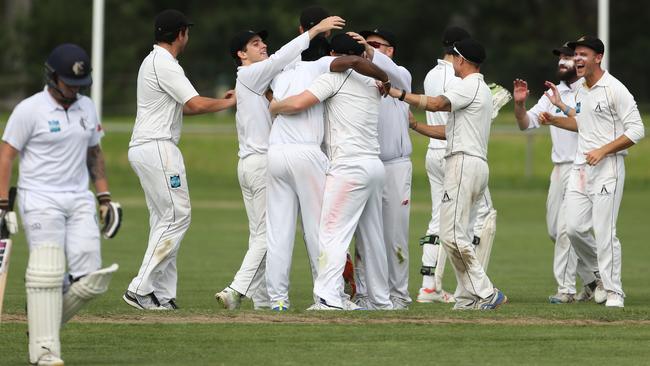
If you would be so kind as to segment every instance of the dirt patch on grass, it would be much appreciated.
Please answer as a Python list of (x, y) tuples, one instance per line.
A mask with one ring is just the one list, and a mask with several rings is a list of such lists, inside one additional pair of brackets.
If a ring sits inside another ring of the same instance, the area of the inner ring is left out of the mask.
[[(341, 325), (352, 324), (356, 325), (365, 324), (414, 324), (423, 325), (456, 324), (503, 325), (527, 326), (531, 325), (584, 326), (633, 325), (650, 326), (650, 320), (615, 320), (611, 321), (592, 319), (548, 319), (531, 317), (493, 318), (476, 318), (468, 319), (449, 317), (438, 318), (428, 317), (393, 316), (387, 317), (362, 317), (345, 315), (341, 316), (334, 316), (334, 314), (313, 314), (267, 313), (258, 313), (238, 312), (240, 313), (202, 315), (190, 314), (186, 315), (164, 314), (148, 314), (144, 315), (114, 314), (104, 316), (84, 315), (73, 318), (72, 323), (93, 324), (334, 324)], [(26, 323), (26, 315), (4, 314), (2, 318), (2, 323)]]

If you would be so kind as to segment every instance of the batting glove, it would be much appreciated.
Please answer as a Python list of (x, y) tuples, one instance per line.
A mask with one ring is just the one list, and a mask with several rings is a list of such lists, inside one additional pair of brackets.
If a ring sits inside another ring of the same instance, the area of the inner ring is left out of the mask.
[(101, 233), (105, 239), (112, 239), (117, 233), (121, 225), (122, 217), (122, 209), (120, 204), (112, 201), (110, 192), (101, 192), (96, 195), (99, 204), (100, 222), (102, 224)]

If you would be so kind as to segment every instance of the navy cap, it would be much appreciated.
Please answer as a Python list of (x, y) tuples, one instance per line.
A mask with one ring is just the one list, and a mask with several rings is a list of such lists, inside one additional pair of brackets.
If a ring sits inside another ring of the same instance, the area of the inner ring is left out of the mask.
[(237, 60), (238, 59), (237, 52), (243, 50), (248, 42), (255, 36), (259, 36), (264, 41), (268, 36), (268, 32), (264, 30), (256, 32), (252, 30), (247, 30), (238, 33), (231, 38), (230, 45), (230, 52), (232, 57)]
[(587, 35), (582, 37), (576, 41), (567, 43), (567, 46), (574, 50), (578, 46), (584, 46), (589, 48), (593, 50), (598, 54), (604, 54), (604, 45), (602, 41), (596, 37)]
[(369, 36), (374, 35), (382, 38), (387, 41), (390, 46), (396, 48), (396, 44), (397, 42), (395, 34), (388, 30), (383, 28), (375, 28), (377, 29), (363, 31), (359, 33), (362, 37), (366, 38)]
[(92, 84), (91, 67), (90, 58), (84, 49), (77, 45), (69, 43), (58, 45), (51, 53), (45, 63), (47, 68), (55, 73), (58, 78), (68, 86), (88, 86)]
[(345, 33), (340, 33), (331, 38), (331, 47), (332, 51), (339, 54), (350, 55), (361, 55), (365, 51), (365, 47), (359, 43), (349, 35)]
[(444, 47), (452, 47), (455, 43), (470, 37), (470, 35), (465, 29), (455, 26), (450, 26), (444, 30), (442, 38), (442, 43)]
[(306, 8), (301, 12), (300, 19), (300, 25), (304, 28), (302, 29), (306, 31), (310, 29), (314, 26), (319, 23), (324, 19), (330, 16), (328, 11), (322, 7), (318, 6), (311, 6)]
[(574, 56), (574, 49), (570, 48), (568, 44), (568, 42), (566, 42), (560, 47), (554, 48), (552, 51), (553, 54), (557, 56), (563, 55), (568, 56)]
[(158, 14), (155, 19), (155, 35), (160, 36), (168, 33), (172, 33), (177, 31), (182, 28), (189, 27), (194, 25), (183, 13), (175, 9), (167, 9)]
[(471, 38), (467, 38), (454, 44), (454, 52), (461, 56), (463, 58), (467, 60), (476, 64), (482, 64), (486, 58), (486, 53), (484, 47), (477, 41)]

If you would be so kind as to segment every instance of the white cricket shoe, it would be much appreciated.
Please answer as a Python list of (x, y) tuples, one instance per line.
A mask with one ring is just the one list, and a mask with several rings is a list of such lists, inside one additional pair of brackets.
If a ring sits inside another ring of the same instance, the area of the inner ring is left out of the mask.
[(242, 295), (234, 289), (228, 287), (223, 290), (215, 294), (215, 298), (225, 309), (230, 310), (234, 310), (239, 309), (241, 302)]
[(353, 302), (348, 299), (345, 299), (343, 302), (343, 310), (349, 311), (362, 310), (368, 310), (365, 308), (360, 306)]
[(435, 302), (448, 303), (456, 303), (454, 296), (444, 290), (437, 291), (436, 289), (424, 288), (420, 288), (416, 301), (420, 303), (431, 303)]
[(594, 291), (594, 300), (597, 304), (601, 304), (605, 303), (608, 299), (608, 294), (606, 290), (604, 289), (602, 281), (599, 277), (596, 281), (597, 282), (597, 286), (595, 290)]
[(321, 299), (320, 300), (320, 301), (312, 305), (308, 308), (305, 310), (310, 311), (339, 311), (344, 310), (343, 308), (334, 306), (328, 305), (325, 300)]
[(51, 352), (47, 352), (40, 357), (36, 363), (37, 366), (64, 366), (64, 362), (63, 360), (52, 353)]
[(575, 297), (575, 300), (579, 302), (588, 302), (592, 300), (594, 296), (594, 290), (593, 290), (588, 286), (590, 285), (585, 285), (582, 291), (578, 293)]
[(624, 306), (624, 299), (622, 295), (615, 292), (609, 291), (607, 291), (607, 299), (605, 305), (607, 307), (616, 307), (623, 308)]
[(352, 301), (358, 306), (367, 310), (371, 310), (372, 306), (367, 296), (358, 296), (358, 292), (355, 296)]
[(575, 295), (573, 294), (565, 293), (561, 293), (559, 292), (554, 295), (549, 296), (549, 302), (552, 304), (564, 304), (573, 303), (575, 300)]

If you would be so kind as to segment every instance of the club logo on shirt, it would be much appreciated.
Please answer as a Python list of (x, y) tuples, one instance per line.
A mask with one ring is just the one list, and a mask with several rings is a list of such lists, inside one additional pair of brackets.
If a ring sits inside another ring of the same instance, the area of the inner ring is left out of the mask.
[(81, 117), (79, 122), (81, 126), (84, 130), (86, 129), (87, 121), (88, 120), (84, 117)]
[(50, 132), (60, 132), (61, 130), (60, 126), (60, 122), (57, 120), (52, 120), (48, 122)]
[(179, 175), (172, 175), (174, 176), (170, 176), (170, 187), (174, 189), (177, 188), (181, 187), (181, 180)]
[(443, 195), (442, 200), (441, 202), (443, 203), (450, 202), (451, 200), (451, 199), (448, 194), (446, 190)]
[(579, 102), (576, 104), (575, 111), (576, 109), (576, 114), (579, 113), (580, 113), (581, 109), (581, 102)]
[(594, 112), (602, 112), (602, 109), (599, 101), (597, 105), (594, 109)]

